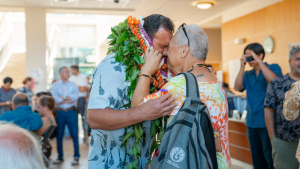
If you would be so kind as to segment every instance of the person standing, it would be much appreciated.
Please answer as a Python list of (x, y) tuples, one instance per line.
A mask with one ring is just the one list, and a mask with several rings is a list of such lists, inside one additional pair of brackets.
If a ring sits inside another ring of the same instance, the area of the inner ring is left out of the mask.
[(265, 118), (269, 135), (272, 145), (272, 153), (274, 164), (275, 169), (298, 169), (299, 163), (295, 156), (297, 148), (297, 143), (300, 137), (300, 128), (299, 126), (300, 122), (300, 118), (298, 118), (293, 121), (287, 121), (284, 116), (283, 112), (283, 108), (285, 97), (285, 93), (290, 90), (293, 83), (300, 80), (300, 47), (291, 50), (290, 53), (289, 63), (291, 72), (281, 77), (279, 77), (271, 81), (268, 87), (267, 94), (265, 100)]
[[(121, 147), (123, 135), (124, 135), (125, 127), (144, 121), (143, 126), (143, 130), (145, 131), (143, 143), (140, 144), (141, 155), (139, 168), (146, 168), (146, 163), (151, 157), (150, 151), (151, 139), (150, 134), (151, 120), (168, 115), (172, 109), (177, 105), (175, 104), (164, 104), (166, 99), (170, 97), (170, 93), (159, 98), (159, 99), (149, 101), (141, 106), (128, 109), (124, 108), (123, 106), (129, 103), (127, 96), (130, 85), (126, 80), (126, 75), (125, 71), (126, 65), (122, 66), (120, 62), (115, 62), (114, 53), (105, 56), (107, 57), (97, 66), (93, 76), (93, 80), (88, 107), (88, 121), (89, 125), (92, 129), (89, 151), (89, 169), (101, 169), (105, 168), (120, 169), (124, 167), (133, 161), (133, 156), (129, 155), (129, 157), (125, 158), (125, 149)], [(154, 14), (144, 18), (144, 26), (145, 30), (153, 42), (153, 48), (166, 57), (168, 49), (168, 46), (174, 32), (174, 26), (172, 21), (168, 18), (162, 15)], [(128, 143), (129, 147), (133, 144), (134, 140), (130, 140)], [(171, 101), (175, 101), (175, 97), (168, 100)]]
[(11, 102), (11, 98), (12, 98), (15, 93), (16, 95), (16, 90), (12, 88), (11, 87), (12, 82), (13, 82), (12, 78), (8, 77), (6, 77), (3, 81), (3, 85), (0, 90), (0, 116), (4, 113), (8, 111), (9, 111), (9, 109)]
[(79, 93), (78, 95), (79, 97), (77, 101), (77, 108), (79, 113), (80, 113), (82, 120), (82, 124), (84, 127), (84, 116), (86, 105), (86, 101), (87, 91), (89, 91), (89, 89), (87, 81), (87, 77), (79, 72), (79, 68), (77, 65), (73, 65), (72, 67), (71, 65), (71, 71), (72, 75), (69, 80), (69, 81), (73, 82), (77, 85), (79, 89)]
[[(264, 63), (263, 60), (265, 56), (265, 52), (261, 44), (256, 43), (252, 43), (245, 47), (244, 54), (241, 59), (241, 67), (235, 82), (234, 89), (241, 92), (246, 90), (247, 94), (247, 104), (248, 102), (247, 111), (246, 123), (247, 129), (247, 134), (250, 145), (252, 159), (254, 168), (257, 169), (273, 169), (272, 150), (271, 144), (269, 139), (264, 117), (264, 101), (266, 94), (268, 83), (279, 76), (282, 76), (282, 71), (278, 64), (272, 64)], [(249, 71), (244, 71), (247, 62), (253, 69)]]
[(62, 67), (59, 69), (59, 73), (61, 80), (59, 80), (52, 85), (51, 93), (55, 100), (57, 107), (57, 112), (56, 121), (58, 126), (57, 129), (57, 144), (58, 158), (54, 162), (54, 164), (58, 164), (64, 161), (63, 156), (63, 146), (62, 144), (65, 126), (67, 124), (71, 136), (73, 140), (74, 148), (74, 159), (71, 163), (71, 165), (77, 165), (79, 162), (79, 156), (80, 158), (79, 149), (78, 134), (77, 119), (77, 115), (75, 111), (75, 104), (78, 99), (78, 88), (75, 83), (68, 80), (70, 76), (69, 69), (66, 67)]
[(23, 80), (23, 84), (24, 86), (17, 89), (17, 92), (26, 94), (28, 98), (29, 102), (29, 106), (32, 106), (32, 98), (34, 95), (34, 94), (31, 88), (32, 88), (32, 78), (28, 77), (27, 77)]

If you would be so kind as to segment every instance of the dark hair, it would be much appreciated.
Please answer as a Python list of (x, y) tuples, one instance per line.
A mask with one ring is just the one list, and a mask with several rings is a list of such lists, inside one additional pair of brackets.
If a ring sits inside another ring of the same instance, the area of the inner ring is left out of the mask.
[(17, 106), (25, 105), (29, 105), (29, 101), (27, 95), (26, 95), (22, 93), (18, 93), (14, 95), (12, 99), (12, 102)]
[(32, 78), (30, 77), (26, 77), (23, 81), (22, 83), (25, 85), (28, 81), (32, 81)]
[(223, 88), (229, 88), (229, 85), (228, 84), (223, 82), (222, 85)]
[(43, 95), (38, 98), (38, 99), (41, 105), (44, 106), (46, 106), (50, 109), (48, 110), (52, 110), (52, 112), (55, 108), (55, 101), (53, 97), (51, 96)]
[(53, 95), (49, 92), (40, 92), (35, 95), (38, 97), (39, 97), (43, 95), (50, 96), (51, 96)]
[(4, 78), (3, 82), (4, 84), (9, 83), (13, 84), (11, 83), (13, 82), (12, 78), (8, 77)]
[(257, 55), (263, 54), (263, 56), (262, 60), (263, 60), (265, 56), (265, 52), (263, 46), (261, 44), (257, 43), (252, 43), (248, 45), (247, 45), (244, 50), (244, 55), (247, 49), (251, 50)]
[(79, 70), (79, 66), (77, 65), (72, 65), (71, 68), (74, 69)]
[(143, 26), (145, 30), (151, 39), (153, 40), (154, 37), (160, 27), (162, 27), (173, 34), (174, 32), (174, 25), (170, 18), (164, 16), (159, 14), (153, 14), (144, 18), (144, 24)]

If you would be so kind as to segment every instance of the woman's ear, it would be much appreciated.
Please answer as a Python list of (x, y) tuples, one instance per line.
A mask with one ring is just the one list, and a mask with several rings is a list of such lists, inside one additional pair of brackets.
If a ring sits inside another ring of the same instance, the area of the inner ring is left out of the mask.
[(189, 51), (189, 47), (186, 45), (182, 47), (182, 56), (180, 57), (185, 58), (186, 57)]

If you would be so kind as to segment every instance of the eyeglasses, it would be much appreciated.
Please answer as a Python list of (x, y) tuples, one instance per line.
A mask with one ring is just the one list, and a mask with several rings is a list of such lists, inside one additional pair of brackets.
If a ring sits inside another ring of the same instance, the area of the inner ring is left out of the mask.
[(188, 46), (190, 47), (189, 43), (190, 45), (189, 40), (189, 39), (187, 35), (187, 33), (185, 27), (186, 24), (184, 22), (178, 29), (178, 31), (181, 27), (182, 28), (184, 33), (186, 36), (188, 40)]

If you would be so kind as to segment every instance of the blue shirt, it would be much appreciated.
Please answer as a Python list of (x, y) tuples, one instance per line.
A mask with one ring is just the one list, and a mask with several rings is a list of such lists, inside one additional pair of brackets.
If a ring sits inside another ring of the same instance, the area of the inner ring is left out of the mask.
[[(246, 90), (247, 96), (247, 103), (248, 101), (247, 112), (246, 125), (247, 127), (256, 128), (262, 128), (266, 127), (265, 123), (264, 112), (264, 98), (265, 100), (268, 84), (268, 82), (261, 71), (260, 71), (258, 76), (256, 76), (255, 71), (254, 69), (253, 69), (249, 71), (245, 71), (244, 75), (243, 84), (244, 89), (242, 91)], [(282, 72), (280, 67), (278, 64), (274, 64), (268, 65), (270, 64), (265, 63), (266, 66), (278, 76), (282, 76)]]
[(24, 106), (26, 105), (22, 106), (21, 106), (12, 111), (9, 111), (5, 113), (0, 116), (0, 121), (12, 122), (13, 123), (21, 127), (22, 128), (32, 131), (32, 130), (36, 130), (42, 127), (43, 124), (42, 119), (40, 115), (32, 111), (30, 106)]
[[(0, 103), (10, 101), (14, 94), (16, 94), (16, 90), (15, 90), (11, 88), (9, 89), (11, 90), (7, 91), (2, 87), (0, 89)], [(4, 113), (8, 111), (9, 111), (9, 106), (7, 105), (5, 106), (0, 106), (0, 116)]]
[[(68, 81), (63, 82), (62, 80), (59, 80), (52, 85), (51, 93), (55, 100), (58, 108), (67, 109), (68, 109), (75, 106), (75, 102), (78, 100), (78, 96), (79, 92), (77, 85), (74, 82)], [(72, 103), (66, 103), (62, 104), (60, 103), (64, 100), (63, 97), (67, 97), (67, 96), (71, 98)]]

